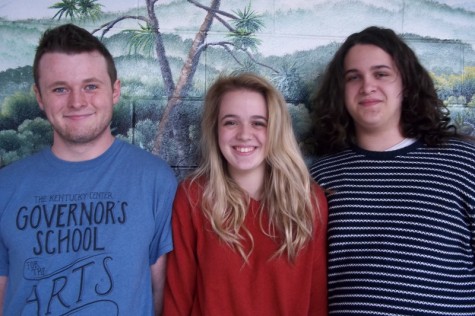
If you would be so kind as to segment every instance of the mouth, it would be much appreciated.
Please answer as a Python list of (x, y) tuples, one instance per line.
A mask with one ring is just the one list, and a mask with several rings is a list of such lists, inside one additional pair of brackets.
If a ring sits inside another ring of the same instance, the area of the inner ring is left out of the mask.
[(365, 99), (367, 100), (363, 100), (359, 102), (360, 105), (365, 106), (369, 106), (377, 104), (381, 102), (381, 100), (375, 99)]
[(72, 120), (80, 120), (89, 117), (93, 115), (93, 113), (85, 113), (83, 114), (69, 114), (64, 115), (64, 118)]
[(249, 153), (255, 150), (258, 147), (250, 146), (243, 147), (239, 146), (234, 146), (233, 148), (237, 151), (241, 153)]

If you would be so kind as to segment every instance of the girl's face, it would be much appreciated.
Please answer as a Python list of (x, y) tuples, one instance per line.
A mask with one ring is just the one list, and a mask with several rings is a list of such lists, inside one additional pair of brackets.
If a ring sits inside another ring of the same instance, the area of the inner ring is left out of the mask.
[(221, 101), (218, 119), (218, 141), (220, 150), (227, 162), (230, 175), (235, 179), (238, 177), (258, 177), (263, 180), (265, 168), (268, 114), (265, 98), (258, 92), (247, 90), (238, 90), (225, 93)]

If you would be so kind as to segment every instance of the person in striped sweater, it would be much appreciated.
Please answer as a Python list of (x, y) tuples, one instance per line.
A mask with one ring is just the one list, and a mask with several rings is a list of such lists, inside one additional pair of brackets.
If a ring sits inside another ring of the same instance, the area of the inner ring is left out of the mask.
[(432, 79), (408, 45), (393, 30), (377, 27), (369, 27), (348, 37), (338, 50), (328, 66), (313, 102), (316, 142), (318, 157), (310, 168), (313, 178), (326, 190), (329, 211), (328, 230), (328, 286), (330, 315), (475, 315), (475, 146), (472, 138), (460, 134), (451, 123), (448, 111), (438, 97)]

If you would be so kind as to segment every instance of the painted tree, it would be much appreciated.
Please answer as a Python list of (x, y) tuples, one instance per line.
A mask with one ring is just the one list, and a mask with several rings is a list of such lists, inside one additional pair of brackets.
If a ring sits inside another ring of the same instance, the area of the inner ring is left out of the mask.
[[(160, 20), (156, 13), (156, 5), (159, 0), (144, 0), (147, 14), (142, 16), (123, 15), (96, 28), (92, 33), (101, 32), (101, 38), (122, 21), (132, 19), (145, 23), (145, 26), (141, 25), (138, 29), (125, 31), (132, 35), (130, 44), (137, 49), (149, 47), (153, 47), (160, 69), (168, 101), (158, 126), (152, 152), (159, 154), (164, 135), (173, 109), (180, 104), (189, 91), (202, 53), (210, 46), (223, 48), (239, 64), (244, 65), (245, 61), (240, 60), (236, 52), (242, 52), (254, 63), (260, 66), (269, 68), (277, 74), (278, 71), (269, 66), (262, 64), (253, 57), (260, 43), (255, 34), (261, 30), (263, 26), (262, 17), (252, 10), (250, 4), (243, 9), (231, 12), (220, 10), (221, 0), (210, 0), (209, 7), (194, 0), (186, 0), (191, 4), (204, 11), (205, 16), (198, 30), (195, 35), (188, 53), (176, 82), (173, 78), (162, 34), (160, 30)], [(60, 9), (55, 17), (61, 18), (63, 13), (65, 17), (87, 16), (87, 9), (81, 13), (78, 8), (80, 0), (63, 0), (51, 7)], [(206, 42), (207, 36), (215, 20), (224, 26), (228, 31), (228, 40), (213, 42)], [(95, 0), (81, 0), (84, 1), (95, 2)]]
[(53, 19), (56, 18), (60, 19), (64, 16), (65, 18), (76, 19), (91, 19), (93, 20), (100, 16), (102, 12), (101, 9), (102, 5), (96, 2), (98, 0), (63, 0), (49, 7), (53, 9), (58, 9), (57, 13), (54, 15)]

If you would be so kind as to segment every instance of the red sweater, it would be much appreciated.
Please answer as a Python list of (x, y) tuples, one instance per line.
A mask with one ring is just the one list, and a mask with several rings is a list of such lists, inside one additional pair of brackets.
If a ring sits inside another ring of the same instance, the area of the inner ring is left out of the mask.
[[(252, 200), (245, 221), (245, 225), (254, 238), (254, 248), (247, 265), (240, 255), (222, 242), (212, 230), (209, 222), (204, 216), (197, 201), (202, 194), (196, 184), (188, 193), (189, 181), (179, 186), (175, 200), (172, 221), (174, 244), (174, 250), (168, 255), (167, 274), (164, 302), (164, 316), (187, 315), (224, 316), (230, 315), (243, 316), (272, 316), (327, 315), (326, 241), (327, 203), (322, 189), (315, 186), (321, 213), (317, 220), (317, 227), (314, 238), (300, 253), (293, 264), (288, 262), (286, 254), (276, 259), (270, 259), (278, 248), (277, 243), (263, 233), (260, 228), (258, 210), (260, 202)], [(263, 227), (267, 227), (268, 218), (263, 216)], [(246, 240), (244, 247), (249, 246)]]

